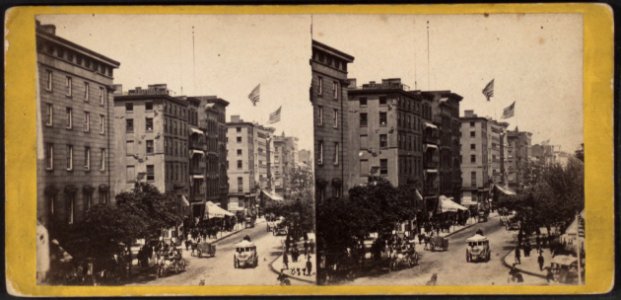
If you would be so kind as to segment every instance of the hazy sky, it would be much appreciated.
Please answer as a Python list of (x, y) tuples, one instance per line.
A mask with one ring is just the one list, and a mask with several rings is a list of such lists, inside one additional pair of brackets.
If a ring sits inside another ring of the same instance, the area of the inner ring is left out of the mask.
[[(482, 15), (315, 15), (313, 19), (313, 38), (354, 56), (355, 60), (349, 69), (349, 76), (358, 80), (358, 84), (384, 78), (399, 77), (411, 87), (424, 90), (450, 90), (463, 96), (460, 110), (473, 109), (480, 116), (501, 117), (503, 108), (516, 101), (515, 117), (507, 120), (511, 127), (533, 132), (533, 144), (549, 139), (566, 151), (573, 151), (583, 141), (582, 18), (579, 14), (493, 14), (486, 17)], [(123, 84), (124, 90), (153, 83), (166, 83), (178, 95), (217, 95), (231, 102), (226, 115), (240, 114), (245, 120), (267, 123), (268, 115), (282, 104), (282, 121), (273, 126), (280, 132), (299, 137), (301, 148), (312, 149), (312, 111), (308, 96), (310, 81), (310, 15), (299, 15), (50, 15), (37, 17), (44, 23), (57, 24), (57, 34), (120, 61), (122, 66), (116, 71), (115, 82)], [(491, 79), (495, 79), (495, 96), (488, 103), (480, 91)], [(246, 95), (261, 82), (261, 102), (254, 108)], [(192, 41), (192, 25), (195, 32), (195, 63), (193, 68)], [(429, 21), (429, 46), (427, 42), (426, 21)]]
[[(426, 15), (338, 15), (313, 16), (314, 38), (354, 56), (355, 60), (349, 69), (349, 76), (357, 79), (358, 85), (370, 81), (379, 81), (383, 78), (399, 77), (414, 90), (415, 74), (418, 89), (444, 90), (449, 89), (464, 97), (460, 105), (461, 114), (466, 109), (473, 109), (480, 116), (501, 117), (503, 108), (516, 101), (515, 117), (505, 120), (510, 123), (510, 129), (519, 128), (533, 133), (533, 144), (551, 138), (551, 144), (560, 145), (564, 151), (573, 151), (583, 141), (582, 32), (582, 19), (581, 15), (523, 14), (491, 15), (487, 17), (480, 15)], [(482, 93), (482, 89), (491, 79), (495, 79), (495, 96), (488, 103)], [(427, 21), (429, 21), (429, 53), (427, 49)]]
[[(312, 149), (312, 107), (309, 99), (311, 42), (309, 29), (310, 17), (303, 15), (182, 15), (39, 15), (38, 19), (43, 23), (55, 24), (58, 35), (119, 61), (122, 65), (115, 72), (114, 82), (123, 85), (124, 91), (139, 86), (145, 87), (153, 83), (165, 83), (178, 95), (216, 95), (230, 102), (227, 111), (227, 122), (231, 115), (239, 114), (245, 121), (255, 121), (267, 125), (268, 115), (282, 105), (281, 122), (270, 125), (276, 128), (279, 135), (284, 129), (286, 135), (299, 137), (299, 149)], [(259, 82), (261, 86), (261, 101), (254, 108), (247, 95)], [(192, 26), (194, 26), (194, 68), (193, 65)]]

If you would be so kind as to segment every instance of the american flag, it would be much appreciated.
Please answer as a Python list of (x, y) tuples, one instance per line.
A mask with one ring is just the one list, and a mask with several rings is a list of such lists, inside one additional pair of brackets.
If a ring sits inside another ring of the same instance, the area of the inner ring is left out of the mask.
[(253, 104), (255, 107), (256, 105), (256, 103), (259, 102), (260, 98), (260, 84), (258, 84), (251, 92), (248, 96), (248, 97)]
[(281, 117), (281, 108), (283, 107), (279, 107), (277, 110), (270, 114), (269, 119), (269, 123), (271, 124), (279, 122)]
[(484, 88), (482, 91), (483, 95), (484, 94), (487, 99), (487, 101), (490, 101), (490, 98), (494, 96), (494, 79), (492, 79)]

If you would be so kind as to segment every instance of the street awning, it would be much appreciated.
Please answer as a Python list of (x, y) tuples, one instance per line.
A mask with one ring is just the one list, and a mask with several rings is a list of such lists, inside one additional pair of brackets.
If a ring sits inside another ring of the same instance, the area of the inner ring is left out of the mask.
[(192, 156), (193, 155), (197, 154), (204, 155), (204, 152), (199, 150), (192, 149), (191, 152)]
[(431, 144), (424, 144), (423, 147), (424, 145), (424, 149), (425, 151), (430, 148), (435, 149), (439, 148), (438, 147), (437, 145)]
[(439, 195), (438, 213), (462, 211), (466, 211), (469, 210), (465, 207), (459, 204), (455, 203), (452, 199), (443, 195)]
[(207, 201), (205, 205), (205, 214), (210, 218), (222, 218), (225, 216), (234, 216), (234, 214), (220, 207), (214, 203), (210, 201)]
[(269, 198), (274, 201), (284, 201), (284, 198), (281, 196), (277, 194), (268, 192), (269, 191), (262, 190), (262, 193), (266, 195)]
[(502, 187), (499, 185), (495, 185), (496, 188), (502, 193), (509, 196), (515, 196), (516, 194), (515, 192), (508, 187)]
[(190, 128), (192, 133), (193, 133), (202, 134), (200, 135), (204, 134), (202, 130), (192, 127)]
[(428, 122), (424, 122), (424, 126), (427, 127), (437, 129), (437, 126), (433, 124)]

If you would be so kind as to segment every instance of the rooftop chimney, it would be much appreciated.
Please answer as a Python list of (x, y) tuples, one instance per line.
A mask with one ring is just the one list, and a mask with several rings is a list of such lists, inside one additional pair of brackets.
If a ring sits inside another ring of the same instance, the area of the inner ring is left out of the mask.
[(465, 110), (464, 112), (464, 116), (467, 117), (477, 117), (477, 115), (473, 113), (475, 112), (472, 110)]

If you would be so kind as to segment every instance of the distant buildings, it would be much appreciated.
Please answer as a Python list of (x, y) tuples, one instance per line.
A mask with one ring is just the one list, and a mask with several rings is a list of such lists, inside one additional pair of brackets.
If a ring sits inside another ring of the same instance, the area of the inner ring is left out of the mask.
[(348, 106), (347, 99), (347, 64), (353, 62), (354, 57), (329, 46), (313, 40), (312, 45), (312, 55), (310, 62), (312, 73), (312, 80), (310, 92), (310, 100), (313, 106), (314, 119), (313, 123), (315, 155), (315, 195), (318, 204), (329, 198), (341, 198), (348, 190), (354, 175), (349, 169), (347, 157), (351, 156), (346, 135), (348, 131), (346, 122)]
[(395, 186), (413, 185), (422, 191), (423, 175), (423, 160), (421, 108), (422, 100), (420, 93), (409, 92), (407, 86), (402, 83), (400, 79), (383, 79), (381, 83), (370, 82), (359, 87), (355, 86), (355, 80), (351, 79), (348, 93), (349, 109), (348, 120), (348, 132), (350, 155), (349, 171), (353, 173), (353, 183), (357, 185), (366, 184), (371, 176), (380, 176), (385, 178)]
[(312, 162), (312, 156), (311, 151), (305, 149), (301, 149), (300, 151), (299, 149), (297, 156), (296, 163), (302, 163), (310, 166)]
[(115, 103), (115, 131), (117, 135), (116, 149), (118, 154), (115, 161), (120, 170), (115, 176), (118, 183), (117, 193), (131, 190), (136, 182), (145, 182), (153, 185), (162, 193), (173, 192), (184, 197), (189, 193), (189, 178), (190, 170), (189, 165), (188, 134), (189, 130), (188, 119), (188, 102), (181, 98), (171, 96), (166, 84), (153, 84), (144, 89), (138, 87), (129, 91), (125, 94), (117, 92), (114, 99)]
[(506, 152), (507, 155), (505, 160), (506, 164), (507, 180), (509, 187), (518, 192), (522, 191), (528, 184), (529, 168), (530, 162), (529, 158), (530, 156), (531, 138), (532, 134), (528, 132), (519, 131), (517, 127), (512, 131), (507, 131), (507, 141), (509, 146)]
[(461, 119), (461, 149), (462, 191), (463, 195), (462, 202), (478, 202), (486, 200), (489, 196), (492, 179), (489, 174), (489, 170), (491, 166), (489, 159), (491, 148), (490, 134), (488, 134), (489, 122), (487, 118), (477, 116), (472, 110), (466, 110), (464, 115)]
[(284, 131), (282, 135), (275, 135), (273, 143), (274, 144), (272, 168), (272, 175), (275, 193), (289, 200), (291, 193), (291, 178), (293, 170), (296, 166), (295, 159), (297, 155), (297, 138), (284, 136)]
[[(73, 224), (80, 219), (91, 206), (97, 203), (112, 203), (117, 170), (113, 162), (115, 158), (113, 123), (114, 119), (113, 101), (110, 95), (113, 82), (113, 70), (119, 67), (120, 63), (96, 52), (57, 36), (54, 25), (42, 25), (37, 21), (36, 34), (38, 85), (38, 104), (40, 108), (39, 128), (40, 140), (37, 164), (37, 217), (44, 226), (49, 227), (53, 221)], [(50, 230), (50, 241), (56, 234)]]
[(273, 157), (273, 137), (274, 129), (257, 124), (243, 121), (238, 115), (233, 115), (227, 125), (227, 136), (228, 142), (227, 146), (228, 154), (227, 158), (228, 164), (229, 191), (227, 209), (233, 212), (241, 211), (250, 214), (256, 213), (257, 200), (261, 192), (265, 192), (269, 195), (273, 195), (273, 190), (272, 175), (270, 170)]

